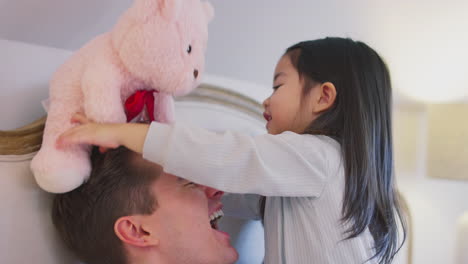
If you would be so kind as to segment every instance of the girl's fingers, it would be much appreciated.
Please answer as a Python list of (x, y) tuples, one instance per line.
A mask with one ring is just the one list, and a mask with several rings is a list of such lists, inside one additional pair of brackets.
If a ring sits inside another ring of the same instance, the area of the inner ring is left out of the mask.
[(71, 123), (75, 123), (79, 125), (69, 129), (63, 133), (57, 138), (56, 143), (56, 148), (63, 148), (74, 144), (87, 143), (86, 136), (84, 138), (82, 133), (86, 132), (86, 125), (92, 122), (88, 119), (87, 119), (85, 115), (81, 113), (75, 113), (71, 119)]
[(59, 136), (56, 141), (56, 146), (58, 149), (62, 149), (72, 145), (85, 144), (98, 146), (101, 153), (105, 153), (109, 149), (117, 148), (120, 144), (111, 136), (116, 133), (112, 133), (115, 129), (115, 123), (113, 128), (111, 124), (98, 124), (89, 119), (82, 113), (76, 113), (71, 117), (71, 122), (77, 124), (77, 125), (69, 129)]
[(73, 123), (85, 124), (90, 123), (89, 119), (87, 119), (85, 115), (81, 113), (77, 113), (73, 115), (71, 121)]
[(72, 144), (76, 141), (76, 137), (74, 131), (75, 133), (76, 128), (73, 128), (65, 132), (57, 138), (56, 145), (58, 148), (63, 148)]
[(72, 128), (68, 130), (58, 137), (56, 143), (56, 147), (60, 149), (73, 145), (84, 144), (99, 146), (100, 148), (100, 152), (103, 153), (110, 149), (117, 148), (119, 144), (111, 140), (108, 132), (110, 131), (106, 125), (101, 125), (90, 122), (87, 124), (83, 124)]
[(59, 136), (56, 143), (57, 147), (61, 148), (76, 144), (91, 144), (93, 140), (93, 136), (92, 131), (89, 130), (92, 128), (88, 127), (93, 124), (88, 124), (86, 125), (82, 125), (74, 127), (68, 130)]

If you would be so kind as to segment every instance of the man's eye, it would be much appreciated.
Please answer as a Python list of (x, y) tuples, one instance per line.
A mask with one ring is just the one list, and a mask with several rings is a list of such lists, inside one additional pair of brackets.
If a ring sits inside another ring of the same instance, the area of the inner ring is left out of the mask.
[(197, 184), (193, 182), (189, 182), (184, 185), (188, 187), (193, 186), (197, 186)]
[(190, 54), (192, 50), (192, 46), (190, 44), (187, 49), (187, 53)]
[(276, 85), (278, 86), (273, 86), (273, 90), (277, 91), (276, 90), (282, 85)]

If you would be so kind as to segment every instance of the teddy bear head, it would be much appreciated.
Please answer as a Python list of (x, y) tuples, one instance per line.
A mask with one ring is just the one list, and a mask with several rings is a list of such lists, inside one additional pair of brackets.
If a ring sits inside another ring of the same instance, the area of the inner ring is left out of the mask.
[(111, 33), (113, 46), (126, 70), (133, 76), (142, 81), (150, 87), (159, 91), (178, 96), (186, 94), (199, 85), (205, 66), (205, 52), (207, 47), (208, 29), (208, 24), (213, 17), (214, 12), (210, 3), (199, 0), (134, 0), (133, 6), (125, 12)]

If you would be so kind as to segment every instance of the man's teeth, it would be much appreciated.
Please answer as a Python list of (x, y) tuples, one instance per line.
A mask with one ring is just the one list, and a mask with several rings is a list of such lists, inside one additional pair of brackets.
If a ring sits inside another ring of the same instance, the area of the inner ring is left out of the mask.
[(217, 220), (224, 216), (224, 214), (222, 210), (221, 209), (217, 211), (216, 211), (211, 214), (209, 218), (210, 218), (210, 222), (211, 221)]

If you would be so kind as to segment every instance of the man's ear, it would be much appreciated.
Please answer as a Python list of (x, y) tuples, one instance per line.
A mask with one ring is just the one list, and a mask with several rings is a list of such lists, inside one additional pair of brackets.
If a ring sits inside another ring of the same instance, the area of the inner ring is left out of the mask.
[(315, 89), (320, 89), (317, 91), (319, 94), (316, 104), (314, 108), (314, 112), (319, 113), (320, 113), (327, 110), (332, 107), (336, 99), (337, 93), (336, 88), (333, 83), (329, 82), (325, 82)]
[(159, 244), (159, 240), (155, 236), (155, 234), (145, 227), (143, 217), (137, 216), (125, 216), (120, 218), (115, 222), (114, 227), (114, 231), (119, 239), (124, 243), (134, 246), (141, 247), (157, 246)]

